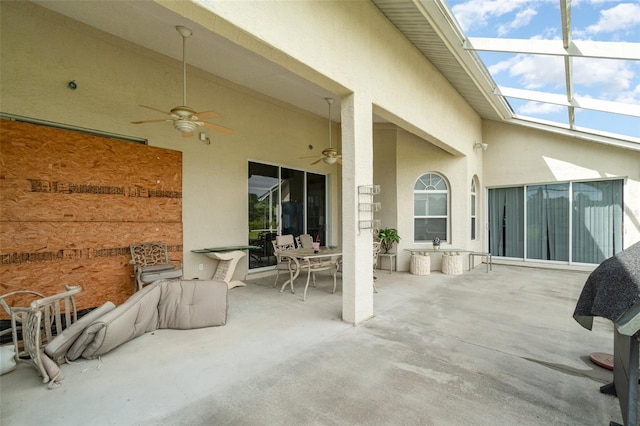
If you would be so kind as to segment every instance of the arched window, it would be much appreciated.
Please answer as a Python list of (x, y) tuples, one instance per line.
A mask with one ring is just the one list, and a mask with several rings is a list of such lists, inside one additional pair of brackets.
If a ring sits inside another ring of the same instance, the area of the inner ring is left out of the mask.
[(418, 178), (414, 186), (414, 242), (428, 242), (437, 237), (443, 242), (448, 241), (449, 207), (449, 192), (447, 183), (443, 177), (435, 173), (427, 173)]
[(475, 179), (472, 179), (471, 184), (471, 240), (476, 240), (477, 236), (476, 237), (477, 223), (477, 205), (476, 186)]

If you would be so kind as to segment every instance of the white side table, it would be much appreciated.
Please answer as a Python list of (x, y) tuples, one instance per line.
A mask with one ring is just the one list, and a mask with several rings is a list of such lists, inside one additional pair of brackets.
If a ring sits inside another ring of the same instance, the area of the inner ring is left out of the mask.
[[(385, 257), (389, 259), (389, 274), (390, 272), (391, 274), (394, 269), (394, 263), (398, 263), (396, 261), (396, 253), (379, 253), (378, 256), (384, 258), (386, 258)], [(382, 268), (382, 261), (381, 263), (381, 270)]]

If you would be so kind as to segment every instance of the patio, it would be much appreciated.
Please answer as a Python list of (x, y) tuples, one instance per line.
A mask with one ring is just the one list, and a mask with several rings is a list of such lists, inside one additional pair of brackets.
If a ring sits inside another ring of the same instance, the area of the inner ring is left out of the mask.
[(63, 424), (68, 425), (188, 424), (281, 425), (299, 424), (510, 425), (606, 425), (611, 420), (622, 422), (617, 399), (599, 393), (599, 387), (612, 381), (612, 373), (589, 362), (588, 355), (593, 352), (612, 352), (612, 326), (608, 320), (596, 319), (593, 332), (581, 328), (572, 318), (573, 309), (588, 273), (497, 265), (487, 274), (483, 266), (457, 277), (435, 272), (428, 276), (414, 276), (407, 273), (378, 271), (375, 317), (356, 328), (340, 321), (341, 291), (331, 295), (332, 279), (326, 274), (319, 274), (318, 288), (310, 288), (306, 302), (302, 302), (302, 280), (298, 280), (295, 295), (272, 288), (273, 277), (248, 281), (248, 286), (230, 290), (227, 326), (187, 331), (163, 330), (149, 333), (118, 348), (100, 359), (62, 366), (65, 377), (61, 387), (49, 392), (34, 370), (23, 366), (0, 378), (1, 406), (0, 424), (9, 425)]

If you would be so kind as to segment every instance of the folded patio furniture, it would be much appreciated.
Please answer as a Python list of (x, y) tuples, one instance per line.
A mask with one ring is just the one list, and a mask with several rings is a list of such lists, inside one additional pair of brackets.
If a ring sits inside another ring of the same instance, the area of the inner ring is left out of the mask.
[[(49, 358), (42, 347), (53, 341), (55, 337), (62, 334), (64, 329), (72, 327), (78, 318), (74, 296), (83, 291), (81, 286), (67, 286), (65, 292), (33, 300), (28, 307), (11, 306), (10, 309), (12, 334), (15, 351), (15, 363), (23, 363), (35, 368), (43, 379), (43, 383), (47, 383), (50, 390), (59, 386), (64, 377), (57, 364)], [(17, 293), (34, 295), (39, 293), (28, 291), (21, 291)], [(3, 295), (4, 299), (9, 295)]]
[(190, 329), (225, 325), (228, 305), (228, 285), (222, 280), (160, 280), (149, 285), (134, 294), (124, 303), (92, 322), (75, 341), (65, 356), (71, 361), (81, 357), (90, 359), (98, 357), (145, 333), (159, 329)]

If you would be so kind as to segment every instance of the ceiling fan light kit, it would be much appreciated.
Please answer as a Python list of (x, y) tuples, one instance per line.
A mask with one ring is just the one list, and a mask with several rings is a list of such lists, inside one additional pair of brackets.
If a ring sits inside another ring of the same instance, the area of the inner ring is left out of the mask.
[(178, 25), (176, 29), (183, 39), (183, 104), (173, 108), (168, 112), (159, 108), (152, 107), (144, 105), (140, 105), (141, 107), (153, 110), (164, 114), (168, 114), (171, 118), (165, 119), (134, 121), (130, 123), (135, 124), (139, 124), (159, 122), (172, 122), (173, 126), (176, 130), (180, 131), (183, 137), (192, 137), (194, 132), (198, 126), (208, 128), (222, 133), (229, 134), (235, 133), (232, 129), (228, 128), (212, 123), (201, 121), (204, 118), (221, 118), (220, 114), (214, 111), (197, 112), (192, 108), (187, 106), (186, 95), (187, 91), (186, 78), (186, 38), (192, 35), (192, 31), (186, 27)]

